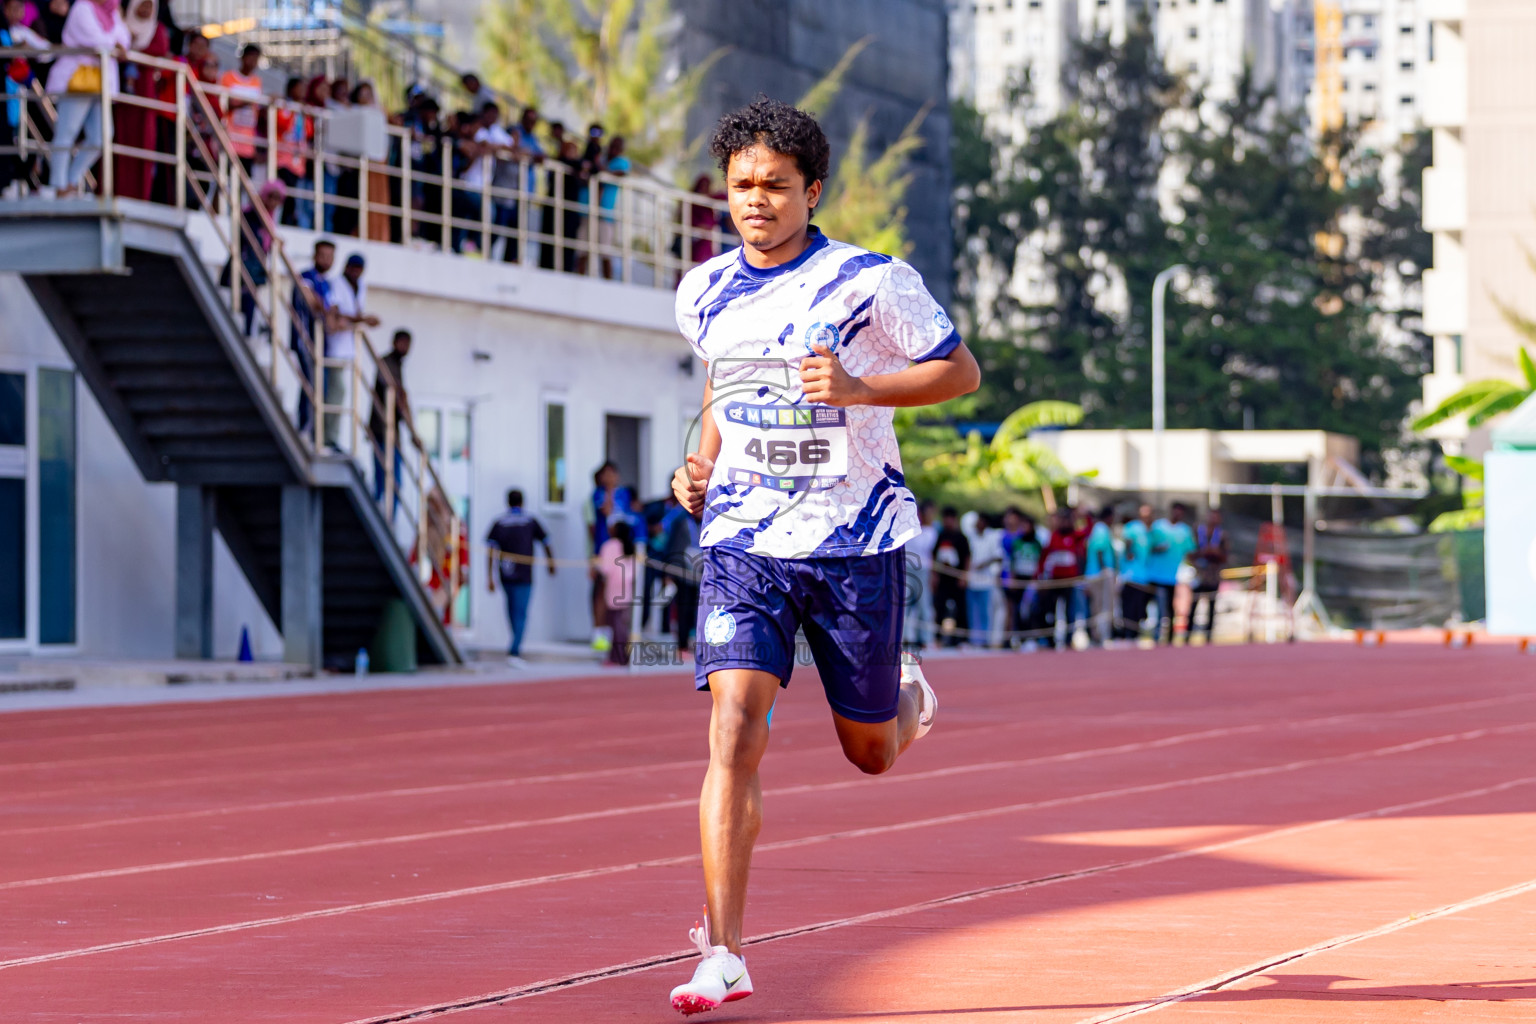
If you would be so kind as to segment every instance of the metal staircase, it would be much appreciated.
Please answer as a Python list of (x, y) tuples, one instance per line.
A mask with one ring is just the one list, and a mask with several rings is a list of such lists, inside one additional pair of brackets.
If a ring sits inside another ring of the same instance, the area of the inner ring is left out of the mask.
[[(371, 642), (389, 601), (402, 600), (415, 627), (418, 656), (427, 663), (458, 663), (462, 658), (443, 620), (463, 580), (462, 529), (408, 418), (376, 439), (366, 425), (377, 404), (372, 384), (381, 362), (360, 330), (356, 361), (323, 361), (289, 300), (296, 275), (269, 216), (238, 213), (257, 204), (256, 191), (230, 150), (217, 116), (202, 119), (216, 130), (208, 140), (192, 129), (186, 106), (208, 102), (195, 83), (169, 63), (165, 69), (181, 75), (183, 100), (171, 113), (202, 161), (177, 168), (187, 184), (180, 209), (111, 197), (109, 172), (100, 198), (0, 200), (0, 270), (19, 271), (145, 480), (177, 486), (177, 656), (211, 657), (212, 535), (217, 529), (284, 639), (286, 661), (349, 667), (357, 651)], [(187, 229), (197, 217), (211, 221), (235, 270), (230, 288), (220, 286)], [(351, 451), (327, 449), (319, 425), (300, 433), (293, 415), (301, 390), (325, 413), (342, 421)], [(323, 405), (318, 387), (304, 375), (296, 349), (352, 379), (345, 406)], [(241, 294), (257, 297), (252, 337), (242, 329)], [(377, 458), (387, 469), (384, 501), (376, 501), (372, 469)], [(264, 252), (249, 228), (253, 219), (276, 239)], [(387, 385), (381, 414), (392, 420), (397, 393)], [(258, 256), (269, 285), (251, 278), (252, 254)], [(404, 455), (398, 478), (392, 471), (396, 449)]]

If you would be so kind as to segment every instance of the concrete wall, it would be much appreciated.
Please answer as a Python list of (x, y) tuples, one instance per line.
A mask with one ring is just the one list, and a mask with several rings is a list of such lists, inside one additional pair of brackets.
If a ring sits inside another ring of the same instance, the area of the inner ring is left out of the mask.
[(688, 122), (689, 137), (707, 135), (720, 114), (750, 102), (761, 92), (792, 103), (810, 89), (853, 43), (869, 35), (875, 39), (853, 65), (838, 100), (821, 118), (832, 145), (834, 168), (860, 118), (870, 117), (872, 153), (879, 153), (927, 103), (932, 105), (923, 126), (924, 147), (913, 156), (913, 182), (906, 199), (909, 238), (915, 243), (910, 260), (942, 303), (949, 298), (952, 255), (950, 212), (947, 16), (944, 0), (790, 0), (672, 0), (683, 21), (677, 50), (683, 67), (695, 66), (721, 47), (731, 47), (731, 54), (712, 69)]

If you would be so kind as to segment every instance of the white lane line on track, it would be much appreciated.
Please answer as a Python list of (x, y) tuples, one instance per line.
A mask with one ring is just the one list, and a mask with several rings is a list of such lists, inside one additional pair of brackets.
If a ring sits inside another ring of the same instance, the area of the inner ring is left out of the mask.
[[(364, 839), (336, 841), (292, 848), (154, 863), (0, 882), (0, 891), (6, 891), (190, 869), (258, 862), (281, 858), (348, 851), (578, 823), (696, 806), (697, 797), (680, 798), (534, 819), (522, 819)], [(828, 792), (873, 785), (888, 786), (933, 779), (1074, 761), (1109, 754), (1167, 747), (1180, 740), (1175, 737), (1089, 751), (1077, 751), (1039, 757), (954, 766), (890, 777), (877, 784), (863, 777), (839, 781), (782, 787), (766, 791), (764, 796), (784, 796)], [(905, 826), (883, 825), (836, 834), (839, 838), (959, 822), (985, 817), (1120, 796), (1156, 792), (1179, 786), (1249, 777), (1248, 773), (1269, 774), (1279, 769), (1270, 766), (1202, 776), (1189, 780), (1143, 784), (1135, 787), (1037, 801), (922, 820)], [(1407, 752), (1443, 744), (1536, 729), (1536, 721), (1443, 735), (1363, 752), (1292, 762), (1297, 768)], [(1227, 736), (1244, 731), (1245, 727), (1230, 730), (1210, 730), (1193, 736)]]
[[(1536, 723), (1461, 733), (1343, 755), (1336, 755), (1256, 768), (1006, 806), (760, 844), (754, 852), (761, 853), (969, 821), (1130, 795), (1139, 795), (1199, 785), (1259, 777), (1407, 752), (1448, 743), (1478, 739), (1488, 735), (1531, 729)], [(546, 884), (618, 875), (651, 868), (679, 866), (699, 861), (698, 853), (620, 864), (327, 908), (158, 935), (1, 961), (0, 970), (174, 941), (225, 934), (311, 920), (509, 891)]]
[[(406, 730), (361, 737), (352, 736), (337, 738), (316, 737), (308, 739), (233, 747), (191, 750), (164, 750), (151, 753), (135, 753), (0, 764), (0, 772), (40, 769), (55, 770), (72, 767), (84, 767), (140, 761), (163, 761), (169, 759), (249, 753), (271, 753), (290, 749), (340, 745), (371, 746), (380, 741), (489, 732), (519, 727), (518, 719), (512, 718), (509, 722), (466, 726), (447, 726), (423, 730)], [(1536, 699), (1536, 694), (1522, 692), (1488, 699), (1497, 702)], [(1109, 697), (1138, 688), (1108, 686), (1103, 696)], [(640, 717), (651, 715), (650, 711), (638, 710), (624, 713), (621, 717)], [(1177, 694), (1203, 692), (1206, 687), (1191, 687), (1172, 691)], [(1254, 708), (1254, 715), (1265, 714), (1269, 708)], [(574, 723), (579, 719), (557, 719), (560, 724)], [(1316, 695), (1326, 696), (1333, 691), (1321, 688)], [(1066, 696), (1067, 692), (1063, 687), (1061, 694), (1042, 695), (1049, 697)], [(545, 702), (542, 706), (558, 706), (557, 702)], [(1169, 691), (1162, 691), (1164, 696), (1170, 695)]]
[(1081, 1020), (1075, 1024), (1106, 1024), (1154, 1012), (1165, 1007), (1213, 993), (1241, 980), (1342, 947), (1390, 934), (1436, 919), (1484, 906), (1536, 890), (1536, 878), (1464, 900), (1417, 912), (1371, 929), (1336, 937), (1227, 972), (1147, 1001)]
[[(370, 800), (444, 794), (523, 785), (573, 781), (644, 772), (708, 766), (705, 758), (590, 771), (492, 779), (423, 787), (409, 787), (156, 814), (0, 830), (0, 837), (86, 830), (114, 826), (229, 816), (243, 813), (340, 804)], [(1536, 700), (1536, 692), (1384, 711), (1343, 712), (1318, 718), (1259, 723), (1174, 734), (1153, 740), (1051, 755), (1015, 762), (1018, 766), (1063, 762), (1084, 758), (1132, 752), (1242, 734), (1332, 725), (1362, 719), (1396, 718), (1470, 710)], [(945, 736), (995, 730), (1000, 726), (957, 730)], [(796, 751), (801, 755), (839, 749), (833, 745)], [(907, 776), (892, 776), (882, 782), (899, 781)]]
[[(895, 908), (780, 930), (744, 939), (744, 947), (889, 919), (1067, 882), (1160, 865), (1278, 838), (1283, 838), (1343, 823), (1406, 813), (1448, 803), (1477, 798), (1536, 783), (1534, 775), (1489, 786), (1257, 833), (1145, 858), (1119, 862), (971, 890)], [(540, 995), (641, 972), (698, 956), (697, 950), (690, 949), (640, 959), (445, 1003), (356, 1020), (347, 1024), (390, 1024), (439, 1016)], [(1536, 881), (1474, 898), (1458, 909), (1473, 907), (1536, 886)], [(1253, 973), (1287, 961), (1281, 959), (1247, 971)], [(1192, 986), (1189, 994), (1161, 997), (1169, 1002), (1195, 994)], [(1222, 983), (1237, 979), (1235, 972)], [(1437, 913), (1455, 912), (1441, 907)], [(1417, 923), (1416, 915), (1404, 920)], [(1095, 1021), (1119, 1019), (1109, 1016)]]

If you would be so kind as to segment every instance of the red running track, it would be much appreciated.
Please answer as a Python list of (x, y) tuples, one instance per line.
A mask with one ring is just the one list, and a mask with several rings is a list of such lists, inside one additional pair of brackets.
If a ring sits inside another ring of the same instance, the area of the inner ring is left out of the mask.
[[(1167, 1021), (1536, 1021), (1536, 662), (1508, 651), (1317, 645), (996, 657), (929, 663), (942, 704), (939, 725), (885, 778), (865, 778), (841, 760), (813, 674), (806, 672), (780, 703), (764, 773), (766, 823), (756, 859), (747, 931), (756, 995), (702, 1020), (1098, 1023), (1156, 1015)], [(398, 1021), (671, 1021), (666, 991), (693, 970), (685, 936), (701, 902), (695, 800), (704, 765), (707, 703), (681, 676), (603, 679), (0, 715), (0, 1020), (339, 1023)]]

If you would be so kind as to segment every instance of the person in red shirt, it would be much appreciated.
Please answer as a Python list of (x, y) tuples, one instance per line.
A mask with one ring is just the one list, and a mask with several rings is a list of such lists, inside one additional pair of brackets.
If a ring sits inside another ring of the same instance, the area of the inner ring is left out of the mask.
[[(1042, 579), (1054, 581), (1081, 580), (1083, 573), (1087, 537), (1091, 525), (1076, 526), (1071, 508), (1062, 507), (1052, 515), (1051, 537), (1042, 555), (1040, 575)], [(1086, 600), (1080, 584), (1068, 586), (1063, 583), (1042, 590), (1041, 603), (1054, 621), (1061, 621), (1065, 613), (1067, 625), (1063, 649), (1071, 649), (1071, 637), (1086, 616)], [(1042, 639), (1044, 646), (1054, 646), (1054, 634)]]

